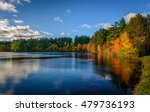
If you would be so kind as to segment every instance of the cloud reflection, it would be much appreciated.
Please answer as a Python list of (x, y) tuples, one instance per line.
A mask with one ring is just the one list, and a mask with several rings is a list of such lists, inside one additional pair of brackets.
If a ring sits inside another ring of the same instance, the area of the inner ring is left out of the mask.
[(4, 61), (0, 61), (0, 94), (11, 94), (13, 91), (13, 89), (17, 83), (20, 83), (22, 79), (26, 79), (27, 78), (29, 74), (38, 72), (40, 67), (39, 62), (39, 60), (20, 60), (22, 61), (16, 60), (17, 61), (9, 60), (4, 60), (6, 61), (2, 60)]

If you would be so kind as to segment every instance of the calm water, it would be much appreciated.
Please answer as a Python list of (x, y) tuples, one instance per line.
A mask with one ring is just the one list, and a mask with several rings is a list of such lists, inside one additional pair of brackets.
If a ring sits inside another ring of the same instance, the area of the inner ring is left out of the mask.
[(109, 95), (128, 94), (132, 94), (132, 91), (139, 79), (140, 62), (136, 60), (123, 59), (113, 56), (106, 56), (98, 54), (82, 53), (0, 53), (0, 94), (4, 94), (27, 95), (58, 95), (56, 94), (63, 95), (91, 95), (95, 94), (104, 95), (111, 94)]

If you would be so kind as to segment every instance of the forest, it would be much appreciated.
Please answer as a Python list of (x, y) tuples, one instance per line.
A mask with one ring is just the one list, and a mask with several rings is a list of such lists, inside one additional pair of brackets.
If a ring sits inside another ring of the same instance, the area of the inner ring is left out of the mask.
[(101, 29), (95, 33), (92, 37), (90, 42), (88, 45), (88, 51), (93, 52), (98, 52), (111, 53), (129, 57), (131, 56), (138, 57), (144, 56), (150, 54), (150, 16), (145, 17), (139, 14), (138, 14), (129, 21), (129, 23), (126, 23), (124, 19), (122, 19), (119, 21), (114, 23), (111, 28), (107, 29)]

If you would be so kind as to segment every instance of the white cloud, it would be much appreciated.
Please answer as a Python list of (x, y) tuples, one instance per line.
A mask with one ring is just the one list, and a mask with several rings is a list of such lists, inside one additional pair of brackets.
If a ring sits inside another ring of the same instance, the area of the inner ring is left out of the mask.
[(141, 14), (143, 17), (147, 17), (148, 15), (148, 13), (143, 13)]
[[(111, 28), (113, 26), (109, 23), (102, 23), (94, 25), (85, 24), (81, 25), (81, 28), (85, 28), (89, 29), (94, 27), (98, 28), (102, 28), (107, 29)], [(73, 32), (77, 32), (79, 30), (72, 30)]]
[(128, 24), (131, 19), (132, 18), (136, 16), (136, 13), (130, 13), (124, 17), (125, 20)]
[(17, 12), (16, 8), (13, 4), (1, 1), (0, 2), (0, 10), (5, 11), (16, 13), (17, 13)]
[(53, 36), (55, 35), (53, 33), (45, 32), (46, 31), (41, 31), (41, 34), (42, 32), (44, 36), (54, 37)]
[[(127, 14), (124, 18), (127, 23), (129, 23), (131, 19), (132, 18), (136, 16), (138, 14), (136, 13), (131, 13)], [(148, 17), (146, 16), (150, 13), (142, 13), (140, 14), (144, 17)]]
[(108, 29), (112, 27), (113, 26), (109, 23), (99, 23), (101, 24), (96, 24), (95, 27), (98, 28)]
[(22, 4), (23, 2), (30, 3), (32, 1), (28, 0), (10, 0), (11, 4), (12, 3)]
[(56, 22), (61, 22), (59, 23), (63, 22), (63, 19), (60, 17), (55, 17), (53, 20)]
[(32, 32), (35, 34), (33, 35), (39, 35), (41, 34), (37, 31)]
[(67, 31), (67, 35), (70, 35), (69, 31), (68, 33)]
[(13, 13), (17, 13), (18, 12), (15, 5), (14, 4), (14, 3), (21, 4), (24, 2), (30, 3), (32, 1), (28, 0), (9, 0), (8, 2), (4, 2), (4, 0), (0, 0), (0, 10), (5, 11), (12, 12)]
[(106, 24), (102, 24), (102, 28), (107, 29), (111, 28), (113, 26), (111, 24), (107, 23)]
[(64, 36), (69, 36), (70, 34), (70, 32), (64, 33), (66, 32), (61, 32), (61, 34), (59, 35)]
[(81, 28), (85, 28), (89, 29), (93, 27), (92, 26), (88, 24), (85, 24), (81, 25)]
[(63, 32), (61, 32), (61, 36), (64, 36), (66, 34)]
[(13, 19), (14, 23), (19, 24), (21, 24), (25, 22), (22, 20), (14, 20)]
[(66, 9), (65, 12), (66, 15), (70, 15), (72, 13), (71, 9)]
[(4, 20), (0, 20), (0, 40), (8, 40), (21, 39), (25, 39), (36, 38), (40, 38), (41, 36), (41, 35), (38, 31), (34, 31), (29, 27), (31, 26), (12, 26), (10, 25), (8, 20), (6, 19), (2, 19)]
[(7, 27), (9, 24), (8, 20), (6, 19), (2, 19), (4, 20), (0, 20), (0, 29), (7, 28)]

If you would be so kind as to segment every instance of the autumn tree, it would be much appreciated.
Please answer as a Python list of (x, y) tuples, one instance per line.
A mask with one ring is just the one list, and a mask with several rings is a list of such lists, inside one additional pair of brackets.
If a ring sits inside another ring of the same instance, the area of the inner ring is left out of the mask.
[(141, 56), (145, 55), (146, 53), (146, 47), (149, 45), (145, 45), (150, 43), (147, 43), (147, 39), (149, 36), (148, 32), (149, 32), (147, 28), (148, 28), (148, 24), (150, 24), (148, 21), (148, 18), (147, 17), (143, 17), (143, 16), (139, 14), (137, 15), (130, 20), (129, 24), (128, 24), (126, 29), (129, 35), (130, 40), (133, 44), (134, 48), (138, 49), (137, 50), (138, 55)]
[(120, 51), (119, 52), (124, 56), (137, 56), (137, 49), (135, 48), (134, 47), (131, 41), (130, 42), (129, 34), (127, 32), (123, 32), (120, 37), (120, 50), (119, 48)]
[(106, 41), (107, 39), (107, 43), (111, 43), (109, 42), (113, 41), (120, 36), (121, 32), (123, 31), (126, 26), (126, 23), (124, 19), (123, 18), (119, 21), (115, 22), (114, 23), (110, 29), (109, 27), (108, 34)]

